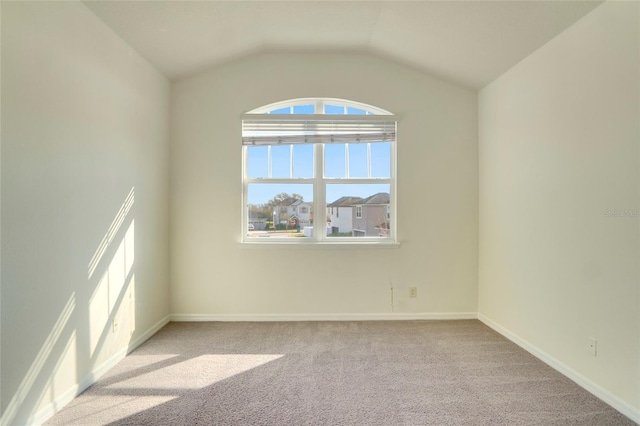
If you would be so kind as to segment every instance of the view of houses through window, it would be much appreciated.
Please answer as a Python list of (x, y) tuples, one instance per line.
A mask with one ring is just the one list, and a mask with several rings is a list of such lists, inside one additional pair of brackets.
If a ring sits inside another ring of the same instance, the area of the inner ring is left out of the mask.
[[(314, 219), (314, 204), (312, 198), (306, 198), (298, 192), (303, 192), (304, 185), (289, 185), (289, 192), (277, 192), (267, 202), (256, 204), (249, 203), (247, 207), (248, 237), (312, 237)], [(380, 184), (382, 191), (363, 196), (344, 195), (326, 203), (326, 237), (390, 237), (390, 196), (389, 189)], [(348, 194), (347, 188), (336, 188), (335, 191), (341, 191)], [(275, 191), (283, 189), (280, 185), (276, 185)], [(252, 186), (249, 186), (249, 198), (252, 194)]]
[[(254, 111), (250, 114), (267, 114), (285, 118), (280, 121), (270, 116), (269, 121), (252, 123), (253, 127), (243, 124), (244, 194), (246, 236), (248, 240), (295, 238), (322, 240), (345, 238), (367, 238), (392, 239), (393, 192), (392, 187), (392, 151), (395, 140), (395, 120), (392, 135), (382, 134), (373, 117), (364, 120), (338, 121), (334, 130), (328, 123), (327, 116), (369, 116), (378, 114), (389, 115), (386, 111), (355, 107), (353, 103), (318, 100), (301, 100), (288, 105)], [(317, 126), (313, 119), (302, 123), (285, 119), (298, 114), (324, 116)], [(293, 128), (305, 130), (297, 133), (285, 133)], [(330, 129), (326, 134), (313, 129), (317, 128)], [(264, 132), (261, 126), (269, 130)]]

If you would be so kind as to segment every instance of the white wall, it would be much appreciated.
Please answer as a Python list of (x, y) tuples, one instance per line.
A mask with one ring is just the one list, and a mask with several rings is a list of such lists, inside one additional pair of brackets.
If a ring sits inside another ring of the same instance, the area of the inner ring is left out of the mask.
[[(602, 396), (609, 394), (618, 408), (640, 421), (640, 404), (639, 217), (639, 154), (640, 124), (639, 11), (637, 2), (609, 2), (601, 6), (481, 91), (479, 96), (480, 174), (480, 212), (479, 311), (482, 317), (527, 343), (580, 377)], [(587, 354), (587, 337), (598, 339), (597, 358)], [(607, 217), (607, 210), (622, 211), (623, 217)]]
[[(334, 214), (330, 215), (331, 219), (331, 227), (337, 227), (339, 233), (347, 232), (351, 232), (353, 228), (353, 212), (354, 208), (350, 206), (350, 207), (333, 207)], [(328, 232), (332, 232), (331, 228)]]
[[(168, 126), (170, 83), (118, 38), (80, 2), (2, 2), (2, 231), (1, 382), (3, 423), (13, 425), (44, 417), (90, 379), (93, 373), (168, 315)], [(119, 321), (117, 333), (112, 331), (112, 319)], [(121, 210), (126, 199), (134, 204)], [(119, 210), (124, 214), (112, 227)]]
[[(391, 313), (391, 282), (396, 290), (393, 309), (395, 313), (444, 313), (477, 312), (477, 100), (476, 93), (376, 58), (351, 54), (264, 54), (243, 59), (175, 83), (172, 89), (171, 156), (171, 300), (173, 313), (201, 315)], [(244, 248), (239, 244), (241, 229), (241, 114), (260, 106), (287, 99), (315, 96), (341, 98), (367, 103), (391, 111), (400, 117), (398, 135), (398, 233), (402, 246), (398, 249), (352, 249)], [(410, 300), (408, 286), (418, 286), (419, 298)]]

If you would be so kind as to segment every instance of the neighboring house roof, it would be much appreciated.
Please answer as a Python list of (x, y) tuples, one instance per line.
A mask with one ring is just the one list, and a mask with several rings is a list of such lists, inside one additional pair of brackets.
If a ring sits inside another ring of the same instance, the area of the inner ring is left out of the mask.
[(299, 204), (298, 202), (302, 202), (303, 201), (295, 198), (290, 197), (283, 200), (279, 203), (278, 202), (277, 206), (282, 207), (286, 207), (294, 205)]
[(331, 203), (326, 206), (329, 207), (349, 207), (353, 205), (362, 200), (364, 200), (360, 197), (348, 196), (344, 196)]
[(378, 193), (371, 196), (354, 203), (354, 205), (385, 205), (390, 203), (390, 195), (387, 193)]
[(302, 200), (296, 200), (296, 202), (292, 203), (291, 206), (310, 205), (312, 204), (306, 202)]

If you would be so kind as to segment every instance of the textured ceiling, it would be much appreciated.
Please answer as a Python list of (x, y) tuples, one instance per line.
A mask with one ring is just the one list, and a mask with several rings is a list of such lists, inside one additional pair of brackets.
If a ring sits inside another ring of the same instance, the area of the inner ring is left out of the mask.
[(170, 79), (176, 80), (230, 60), (258, 52), (288, 51), (321, 52), (356, 52), (367, 53), (413, 67), (467, 87), (480, 88), (489, 83), (599, 5), (600, 1), (338, 1), (85, 1), (86, 5), (121, 37)]

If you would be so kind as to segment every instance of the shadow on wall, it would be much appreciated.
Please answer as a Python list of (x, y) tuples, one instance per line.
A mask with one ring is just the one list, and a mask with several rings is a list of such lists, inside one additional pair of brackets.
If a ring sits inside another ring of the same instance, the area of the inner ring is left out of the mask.
[[(66, 402), (75, 396), (77, 392), (94, 380), (93, 371), (120, 350), (128, 346), (136, 325), (135, 298), (135, 229), (134, 212), (135, 190), (131, 188), (104, 237), (98, 246), (88, 265), (86, 284), (79, 283), (72, 292), (17, 390), (9, 402), (0, 420), (1, 425), (29, 422), (50, 415), (60, 409), (56, 401)], [(69, 387), (69, 375), (75, 371), (75, 386)], [(38, 414), (33, 410), (41, 410)]]

